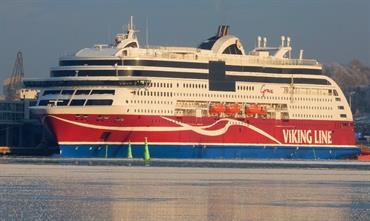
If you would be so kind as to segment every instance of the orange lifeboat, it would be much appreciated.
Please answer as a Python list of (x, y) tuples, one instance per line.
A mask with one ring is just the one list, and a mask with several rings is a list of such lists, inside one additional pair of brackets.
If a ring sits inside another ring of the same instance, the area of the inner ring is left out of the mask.
[(266, 115), (267, 113), (266, 108), (262, 106), (256, 104), (252, 104), (248, 106), (245, 109), (246, 114), (249, 115), (259, 114), (260, 115)]
[(234, 103), (235, 104), (230, 104), (226, 105), (225, 113), (228, 114), (235, 114), (240, 112), (240, 106), (238, 104)]
[(210, 112), (212, 114), (219, 114), (225, 112), (225, 108), (226, 109), (224, 105), (221, 103), (215, 103), (217, 104), (212, 104), (210, 107), (209, 113)]

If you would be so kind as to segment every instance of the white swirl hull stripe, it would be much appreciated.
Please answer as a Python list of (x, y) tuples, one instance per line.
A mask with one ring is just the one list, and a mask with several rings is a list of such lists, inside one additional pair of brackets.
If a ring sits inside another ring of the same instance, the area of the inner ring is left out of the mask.
[[(210, 125), (206, 126), (192, 126), (169, 118), (161, 117), (166, 120), (176, 124), (181, 127), (157, 127), (153, 126), (139, 127), (128, 127), (106, 126), (94, 125), (92, 124), (77, 122), (61, 118), (56, 116), (51, 115), (48, 117), (52, 117), (58, 120), (71, 124), (78, 126), (83, 127), (94, 129), (106, 130), (119, 131), (123, 131), (144, 132), (142, 131), (151, 132), (162, 132), (185, 131), (192, 131), (199, 134), (206, 136), (219, 136), (225, 134), (230, 127), (236, 125), (246, 127), (262, 135), (279, 144), (281, 144), (281, 142), (263, 130), (252, 125), (247, 123), (231, 119), (220, 119), (214, 123)], [(204, 129), (209, 128), (223, 121), (227, 121), (226, 125), (222, 128), (214, 130), (206, 130)]]

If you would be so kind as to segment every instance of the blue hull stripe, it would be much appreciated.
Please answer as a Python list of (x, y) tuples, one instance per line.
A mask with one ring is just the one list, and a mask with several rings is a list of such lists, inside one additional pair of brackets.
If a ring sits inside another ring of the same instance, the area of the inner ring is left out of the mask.
[[(354, 158), (360, 154), (360, 149), (352, 146), (344, 147), (306, 147), (286, 146), (217, 146), (218, 145), (203, 147), (205, 146), (181, 145), (149, 145), (149, 150), (151, 158), (164, 158), (207, 159), (339, 159)], [(128, 145), (123, 145), (87, 144), (85, 145), (60, 145), (60, 151), (61, 157), (68, 157), (87, 158), (92, 157), (127, 158)], [(142, 158), (144, 151), (144, 144), (131, 144), (132, 154), (134, 158)]]

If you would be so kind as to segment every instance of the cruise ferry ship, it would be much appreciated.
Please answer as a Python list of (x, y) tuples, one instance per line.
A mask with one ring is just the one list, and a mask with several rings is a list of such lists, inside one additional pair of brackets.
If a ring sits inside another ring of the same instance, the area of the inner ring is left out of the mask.
[(277, 47), (268, 47), (266, 38), (258, 37), (255, 49), (246, 52), (239, 38), (229, 33), (229, 26), (221, 25), (214, 36), (200, 43), (198, 47), (140, 47), (131, 19), (126, 33), (121, 33), (116, 35), (114, 44), (98, 44), (93, 47), (81, 49), (73, 55), (60, 58), (59, 66), (51, 68), (50, 77), (42, 79), (29, 79), (25, 81), (26, 87), (41, 88), (37, 104), (32, 110), (39, 116), (55, 137), (59, 145), (61, 157), (126, 157), (129, 144), (134, 157), (142, 157), (144, 145), (148, 145), (152, 158), (201, 158), (244, 159), (248, 158), (283, 159), (339, 159), (356, 157), (360, 151), (355, 145), (354, 127), (350, 108), (342, 91), (332, 79), (322, 74), (322, 66), (318, 61), (311, 59), (303, 59), (303, 50), (297, 59), (291, 59), (291, 41), (289, 37), (281, 36), (281, 44)]

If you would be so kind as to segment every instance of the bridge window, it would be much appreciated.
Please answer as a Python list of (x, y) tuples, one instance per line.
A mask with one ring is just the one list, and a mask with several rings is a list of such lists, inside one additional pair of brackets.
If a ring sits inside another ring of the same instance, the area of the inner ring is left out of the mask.
[(74, 90), (63, 90), (62, 93), (62, 95), (72, 95), (74, 92)]
[(45, 95), (60, 94), (60, 90), (47, 90), (46, 91), (45, 90), (43, 94), (45, 97)]
[(83, 106), (85, 102), (85, 99), (75, 99), (71, 101), (70, 106)]
[(87, 101), (86, 104), (86, 105), (90, 106), (94, 105), (103, 106), (108, 105), (112, 105), (113, 101), (112, 99), (91, 99)]
[(40, 106), (44, 106), (48, 105), (49, 101), (50, 100), (40, 100), (38, 105)]
[(76, 95), (88, 95), (90, 92), (90, 90), (77, 90), (75, 94)]
[(58, 100), (57, 102), (57, 106), (64, 106), (68, 105), (69, 100), (68, 99), (64, 99), (62, 100)]
[(91, 95), (98, 94), (110, 94), (114, 95), (115, 94), (115, 90), (92, 90)]

